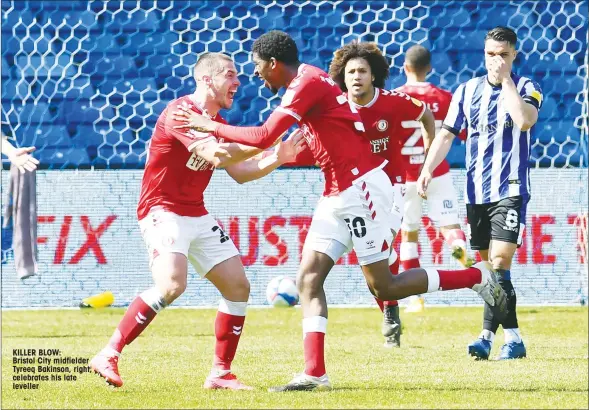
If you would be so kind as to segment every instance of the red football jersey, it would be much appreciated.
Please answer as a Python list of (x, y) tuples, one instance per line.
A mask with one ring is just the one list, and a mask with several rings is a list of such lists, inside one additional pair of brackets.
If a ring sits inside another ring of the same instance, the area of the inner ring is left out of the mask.
[[(424, 162), (425, 158), (425, 152), (423, 146), (423, 142), (420, 123), (406, 122), (398, 136), (401, 140), (402, 147), (401, 152), (402, 159), (405, 165), (407, 181), (414, 181), (418, 180), (420, 168)], [(448, 111), (452, 97), (451, 93), (435, 86), (427, 82), (420, 82), (418, 83), (406, 84), (396, 89), (396, 90), (407, 94), (424, 102), (432, 112), (436, 121), (436, 133), (439, 131)], [(449, 172), (449, 165), (445, 158), (438, 167), (434, 170), (433, 177), (441, 176)]]
[[(141, 192), (137, 211), (138, 219), (143, 219), (153, 207), (160, 207), (182, 216), (202, 216), (207, 214), (204, 202), (203, 194), (211, 178), (214, 168), (211, 164), (191, 151), (198, 145), (215, 138), (212, 134), (201, 133), (187, 129), (176, 129), (172, 127), (183, 124), (174, 120), (171, 113), (181, 105), (201, 114), (203, 110), (196, 105), (190, 96), (183, 96), (169, 103), (158, 119), (149, 146), (148, 155), (142, 181)], [(218, 122), (227, 123), (218, 114), (211, 119)]]
[(366, 135), (371, 144), (374, 156), (379, 156), (388, 160), (385, 170), (393, 183), (404, 183), (406, 171), (401, 156), (402, 141), (399, 137), (404, 133), (403, 124), (410, 122), (418, 122), (425, 111), (425, 106), (422, 102), (403, 93), (375, 88), (375, 95), (369, 103), (363, 106), (350, 102), (359, 112), (366, 129)]
[(297, 77), (292, 80), (283, 97), (280, 105), (276, 110), (290, 115), (296, 119), (302, 131), (310, 151), (325, 176), (325, 185), (324, 196), (336, 195), (351, 186), (353, 181), (371, 170), (382, 166), (385, 161), (370, 154), (370, 144), (364, 134), (364, 126), (360, 116), (334, 81), (322, 69), (306, 64), (300, 64)]

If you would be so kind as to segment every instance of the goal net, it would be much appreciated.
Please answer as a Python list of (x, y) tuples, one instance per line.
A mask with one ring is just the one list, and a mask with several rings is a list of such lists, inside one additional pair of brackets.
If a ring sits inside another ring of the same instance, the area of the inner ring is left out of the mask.
[[(376, 41), (391, 61), (391, 78), (386, 87), (395, 88), (403, 83), (402, 65), (404, 52), (415, 43), (431, 49), (433, 70), (428, 80), (451, 91), (466, 80), (483, 73), (483, 40), (487, 30), (505, 24), (518, 32), (518, 56), (513, 70), (540, 83), (545, 99), (535, 131), (531, 155), (533, 196), (528, 209), (524, 244), (514, 257), (513, 278), (522, 304), (573, 304), (585, 299), (587, 292), (587, 116), (587, 1), (509, 2), (481, 1), (197, 1), (148, 1), (2, 1), (2, 131), (21, 147), (35, 145), (42, 167), (37, 176), (39, 275), (20, 282), (14, 270), (11, 228), (2, 230), (2, 307), (76, 306), (82, 298), (108, 290), (114, 292), (117, 305), (125, 305), (152, 283), (135, 213), (147, 145), (157, 117), (171, 99), (193, 92), (195, 85), (190, 71), (200, 52), (221, 51), (234, 57), (242, 83), (232, 109), (224, 115), (231, 124), (252, 125), (261, 123), (278, 103), (280, 96), (271, 96), (254, 76), (250, 53), (253, 41), (267, 30), (280, 29), (292, 35), (299, 46), (301, 61), (327, 69), (335, 49), (353, 40)], [(323, 178), (317, 169), (280, 169), (262, 180), (239, 186), (221, 170), (216, 172), (205, 196), (208, 207), (240, 249), (252, 287), (251, 304), (263, 305), (266, 285), (275, 274), (295, 276), (302, 247), (314, 207), (323, 189)], [(340, 259), (325, 283), (329, 303), (354, 305), (373, 304), (353, 253)], [(457, 267), (426, 210), (419, 238), (422, 266)], [(196, 306), (215, 305), (219, 292), (191, 272), (187, 292), (174, 304)], [(458, 291), (426, 295), (427, 304), (480, 304), (474, 292)], [(465, 149), (458, 140), (449, 154), (456, 189), (462, 199)], [(2, 172), (2, 185), (4, 192), (9, 174)]]

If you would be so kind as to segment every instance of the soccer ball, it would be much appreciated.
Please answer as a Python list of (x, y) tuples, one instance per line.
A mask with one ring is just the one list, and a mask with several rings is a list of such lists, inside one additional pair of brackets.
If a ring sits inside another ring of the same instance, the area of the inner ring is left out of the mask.
[(298, 303), (299, 297), (298, 291), (296, 285), (295, 280), (289, 277), (283, 276), (276, 276), (269, 283), (266, 290), (266, 296), (268, 303), (276, 307), (287, 307), (296, 305)]

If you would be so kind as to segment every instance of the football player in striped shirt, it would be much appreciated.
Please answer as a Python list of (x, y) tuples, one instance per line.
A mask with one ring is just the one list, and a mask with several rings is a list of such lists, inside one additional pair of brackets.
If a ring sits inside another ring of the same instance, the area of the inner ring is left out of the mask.
[(463, 128), (467, 128), (466, 155), (466, 190), (465, 195), (468, 222), (471, 234), (470, 242), (472, 249), (478, 250), (482, 259), (490, 261), (497, 272), (501, 275), (500, 284), (508, 296), (508, 313), (503, 321), (498, 321), (489, 306), (485, 305), (483, 330), (478, 339), (467, 347), (469, 354), (479, 359), (488, 360), (495, 334), (499, 325), (503, 325), (505, 340), (499, 359), (512, 359), (526, 357), (526, 349), (520, 334), (516, 312), (516, 294), (511, 281), (511, 267), (514, 254), (521, 241), (526, 218), (526, 208), (531, 195), (528, 160), (530, 155), (531, 137), (543, 99), (539, 85), (530, 79), (512, 73), (512, 65), (516, 55), (517, 34), (507, 27), (496, 27), (488, 32), (485, 38), (485, 63), (488, 75), (474, 78), (460, 85), (455, 92), (442, 129), (434, 139), (417, 184), (420, 195), (424, 195), (431, 180), (433, 171), (447, 155), (453, 140)]

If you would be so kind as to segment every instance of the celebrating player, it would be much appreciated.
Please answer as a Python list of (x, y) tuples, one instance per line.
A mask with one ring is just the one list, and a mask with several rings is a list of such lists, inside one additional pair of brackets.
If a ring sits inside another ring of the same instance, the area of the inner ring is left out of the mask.
[[(354, 42), (342, 47), (335, 52), (329, 71), (331, 78), (347, 93), (350, 103), (359, 113), (366, 129), (366, 136), (370, 141), (373, 154), (383, 157), (389, 161), (385, 169), (393, 185), (395, 193), (392, 215), (394, 219), (394, 236), (398, 232), (401, 225), (403, 206), (402, 186), (405, 180), (405, 171), (401, 157), (401, 150), (399, 138), (404, 132), (403, 126), (408, 123), (417, 124), (424, 129), (424, 139), (428, 141), (433, 140), (435, 133), (434, 115), (422, 102), (403, 93), (383, 89), (385, 82), (389, 75), (389, 64), (375, 43), (362, 43)], [(400, 347), (401, 324), (397, 300), (386, 301), (376, 300), (383, 313), (382, 333), (385, 338), (385, 347)], [(395, 275), (399, 273), (399, 263), (397, 253), (392, 248), (389, 260), (391, 274)]]
[(478, 250), (483, 260), (489, 260), (501, 276), (499, 281), (508, 298), (508, 311), (504, 320), (498, 319), (491, 308), (485, 304), (483, 330), (478, 339), (467, 347), (471, 356), (485, 360), (489, 357), (494, 337), (499, 325), (503, 325), (505, 340), (499, 359), (512, 359), (526, 357), (526, 350), (519, 331), (516, 310), (516, 294), (511, 281), (510, 269), (516, 248), (520, 246), (525, 222), (527, 204), (530, 198), (529, 160), (532, 129), (537, 120), (543, 97), (539, 85), (529, 79), (512, 74), (511, 70), (516, 54), (517, 34), (507, 27), (496, 27), (488, 32), (485, 38), (485, 63), (488, 73), (461, 84), (455, 92), (442, 129), (435, 138), (417, 183), (418, 192), (424, 196), (433, 181), (434, 171), (446, 156), (454, 138), (463, 128), (467, 126), (466, 159), (467, 178), (465, 195), (468, 221), (471, 233), (470, 241), (472, 249)]
[(169, 305), (185, 291), (189, 261), (198, 274), (212, 282), (222, 295), (215, 323), (216, 344), (213, 368), (203, 387), (211, 389), (250, 389), (234, 376), (230, 369), (243, 329), (250, 288), (238, 251), (234, 244), (207, 211), (203, 201), (203, 193), (209, 182), (215, 168), (225, 168), (230, 175), (241, 183), (261, 177), (285, 162), (294, 159), (302, 138), (292, 138), (277, 147), (274, 152), (243, 162), (238, 162), (259, 153), (259, 149), (232, 143), (219, 143), (214, 136), (190, 130), (179, 130), (171, 112), (179, 107), (209, 116), (215, 122), (226, 123), (217, 112), (231, 107), (239, 82), (234, 64), (230, 57), (220, 53), (207, 53), (200, 57), (193, 70), (197, 86), (195, 93), (172, 101), (159, 117), (149, 148), (137, 213), (142, 234), (147, 246), (155, 286), (145, 291), (133, 300), (106, 347), (91, 362), (91, 367), (113, 386), (120, 387), (123, 383), (118, 370), (118, 361), (124, 346), (130, 344), (149, 324), (162, 309)]
[(205, 117), (178, 110), (177, 119), (185, 119), (185, 126), (203, 132), (210, 132), (219, 138), (263, 148), (271, 145), (276, 138), (297, 122), (301, 129), (309, 149), (325, 175), (325, 190), (315, 210), (305, 243), (297, 280), (303, 312), (305, 370), (286, 385), (273, 388), (270, 391), (330, 389), (331, 385), (326, 373), (324, 354), (324, 339), (327, 328), (327, 306), (323, 285), (328, 273), (342, 254), (353, 247), (357, 254), (368, 285), (374, 295), (383, 300), (395, 300), (419, 293), (462, 288), (472, 288), (497, 309), (497, 314), (503, 313), (505, 297), (487, 263), (481, 263), (470, 269), (458, 271), (440, 271), (433, 269), (415, 269), (396, 276), (390, 274), (388, 261), (393, 238), (394, 221), (391, 212), (393, 205), (393, 189), (390, 179), (382, 169), (387, 161), (372, 154), (370, 141), (364, 137), (364, 127), (360, 116), (334, 81), (322, 69), (299, 62), (297, 46), (289, 35), (280, 31), (271, 31), (258, 38), (253, 44), (253, 60), (255, 64), (255, 74), (263, 79), (266, 86), (275, 93), (282, 87), (287, 88), (281, 102), (261, 127), (236, 127), (217, 123)]

